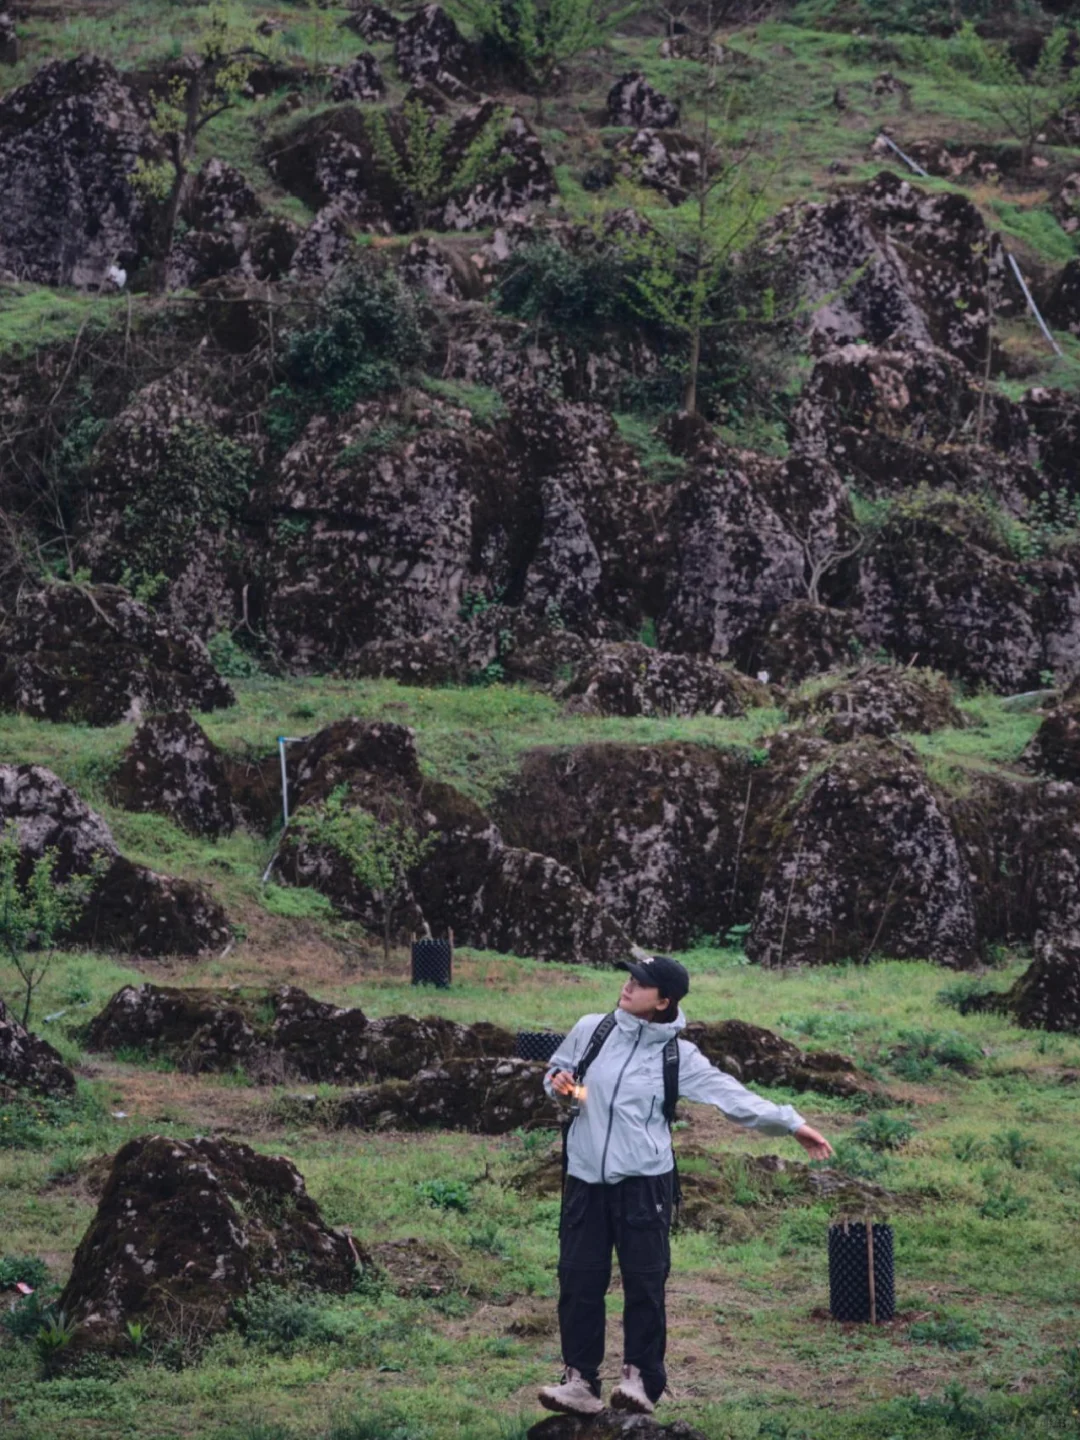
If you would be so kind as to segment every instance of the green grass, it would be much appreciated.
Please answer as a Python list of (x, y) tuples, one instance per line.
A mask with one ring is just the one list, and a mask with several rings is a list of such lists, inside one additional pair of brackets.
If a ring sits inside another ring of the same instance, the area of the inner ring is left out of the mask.
[(0, 353), (30, 350), (74, 335), (82, 326), (103, 327), (109, 324), (127, 304), (126, 298), (120, 295), (100, 296), (25, 285), (5, 286), (0, 283)]

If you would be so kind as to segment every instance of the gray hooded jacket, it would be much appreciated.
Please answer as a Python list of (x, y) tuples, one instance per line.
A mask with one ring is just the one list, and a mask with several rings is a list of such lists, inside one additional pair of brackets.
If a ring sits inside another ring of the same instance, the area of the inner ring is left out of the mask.
[[(588, 1183), (616, 1183), (631, 1176), (664, 1174), (674, 1165), (669, 1128), (663, 1116), (663, 1047), (687, 1024), (681, 1013), (670, 1023), (651, 1023), (617, 1009), (615, 1027), (591, 1064), (585, 1080), (586, 1097), (570, 1127), (568, 1139), (568, 1174)], [(687, 1100), (715, 1105), (729, 1120), (774, 1136), (791, 1133), (806, 1123), (792, 1106), (776, 1104), (758, 1096), (707, 1060), (693, 1043), (679, 1041), (679, 1094)], [(603, 1015), (591, 1013), (577, 1022), (550, 1060), (543, 1086), (554, 1097), (550, 1079), (559, 1070), (573, 1071)]]

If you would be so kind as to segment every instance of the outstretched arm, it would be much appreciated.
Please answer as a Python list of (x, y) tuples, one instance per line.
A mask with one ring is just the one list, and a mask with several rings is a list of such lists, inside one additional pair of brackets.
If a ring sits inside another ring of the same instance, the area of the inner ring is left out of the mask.
[(690, 1042), (680, 1042), (680, 1094), (689, 1100), (714, 1105), (729, 1119), (745, 1127), (773, 1135), (791, 1134), (815, 1160), (827, 1158), (833, 1152), (828, 1142), (790, 1105), (778, 1105), (748, 1089), (732, 1076), (718, 1069)]

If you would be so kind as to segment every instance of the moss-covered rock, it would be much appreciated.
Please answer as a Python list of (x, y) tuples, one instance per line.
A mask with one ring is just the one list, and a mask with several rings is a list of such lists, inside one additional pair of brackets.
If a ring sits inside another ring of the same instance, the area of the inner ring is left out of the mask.
[(882, 738), (901, 732), (929, 733), (940, 728), (965, 728), (966, 719), (955, 703), (952, 690), (943, 676), (924, 670), (913, 670), (885, 664), (872, 664), (827, 680), (807, 694), (794, 696), (786, 705), (791, 719), (812, 719), (819, 722), (823, 736), (841, 743), (864, 735)]

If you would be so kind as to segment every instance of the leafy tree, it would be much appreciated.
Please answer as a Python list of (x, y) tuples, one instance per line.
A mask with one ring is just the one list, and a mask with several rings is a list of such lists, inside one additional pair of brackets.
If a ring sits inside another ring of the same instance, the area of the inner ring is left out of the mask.
[(1080, 103), (1080, 73), (1071, 62), (1072, 30), (1060, 24), (1046, 37), (1036, 65), (1027, 71), (1014, 60), (1005, 44), (982, 39), (972, 23), (966, 23), (950, 43), (949, 52), (953, 70), (964, 73), (977, 83), (971, 98), (1021, 143), (1023, 166), (1028, 167), (1037, 140), (1057, 116), (1070, 105)]
[(15, 826), (7, 826), (0, 834), (0, 943), (23, 986), (22, 1025), (28, 1027), (34, 994), (47, 974), (55, 955), (58, 940), (72, 925), (84, 908), (100, 870), (58, 884), (55, 875), (58, 856), (55, 850), (48, 850), (34, 862), (26, 882), (20, 885), (18, 876), (21, 854)]
[(152, 130), (162, 142), (167, 158), (157, 163), (139, 160), (134, 175), (135, 184), (150, 198), (163, 204), (156, 280), (159, 288), (164, 288), (168, 260), (171, 253), (181, 201), (199, 137), (208, 124), (238, 104), (246, 94), (250, 74), (260, 55), (268, 52), (257, 47), (255, 29), (239, 29), (224, 10), (212, 9), (201, 25), (195, 48), (184, 58), (183, 69), (171, 76), (164, 93), (155, 98)]
[(510, 155), (497, 155), (510, 112), (504, 109), (496, 109), (459, 158), (454, 158), (452, 142), (453, 120), (431, 113), (419, 99), (406, 100), (402, 110), (403, 127), (395, 138), (382, 109), (371, 110), (366, 118), (366, 129), (372, 143), (376, 162), (408, 198), (419, 230), (427, 227), (433, 213), (452, 196), (467, 191), (483, 179), (496, 179), (512, 162)]
[(344, 859), (356, 880), (372, 893), (382, 912), (384, 959), (389, 960), (393, 916), (407, 889), (409, 872), (421, 863), (438, 842), (435, 836), (422, 837), (400, 809), (389, 807), (381, 816), (347, 802), (348, 786), (342, 785), (335, 788), (318, 811), (298, 814), (294, 823), (313, 843), (326, 846)]
[(601, 0), (451, 0), (449, 8), (456, 18), (471, 26), (482, 41), (521, 70), (537, 98), (537, 118), (542, 116), (543, 96), (551, 90), (559, 68), (586, 51), (601, 45), (616, 27), (639, 7), (636, 1), (621, 8), (610, 8)]
[[(701, 119), (697, 128), (698, 158), (692, 193), (684, 204), (664, 215), (654, 216), (651, 230), (631, 246), (644, 263), (635, 283), (642, 313), (683, 339), (683, 411), (697, 414), (703, 344), (708, 331), (747, 317), (747, 307), (725, 304), (725, 291), (730, 295), (738, 253), (752, 246), (764, 215), (765, 183), (748, 165), (757, 147), (757, 136), (740, 135), (738, 123), (744, 102), (732, 87), (722, 92), (718, 81), (717, 26), (711, 4), (706, 17), (704, 61), (699, 92)], [(775, 293), (766, 283), (756, 295), (757, 320), (769, 326), (777, 320)]]

